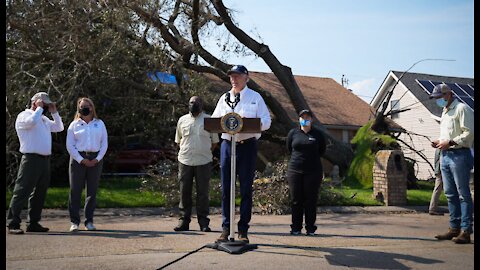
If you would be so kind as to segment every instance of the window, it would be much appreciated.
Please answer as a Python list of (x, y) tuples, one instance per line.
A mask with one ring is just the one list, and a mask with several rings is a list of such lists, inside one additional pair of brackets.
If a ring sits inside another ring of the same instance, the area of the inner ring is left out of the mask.
[(399, 113), (395, 113), (400, 110), (400, 105), (399, 100), (392, 100), (391, 103), (391, 109), (392, 113), (391, 115), (391, 119), (394, 119), (399, 118)]

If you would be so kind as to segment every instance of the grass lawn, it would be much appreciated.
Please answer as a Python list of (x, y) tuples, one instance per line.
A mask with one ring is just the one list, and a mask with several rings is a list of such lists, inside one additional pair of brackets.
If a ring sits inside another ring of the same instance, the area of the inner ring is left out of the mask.
[[(97, 196), (97, 208), (117, 208), (140, 207), (164, 207), (166, 204), (166, 196), (160, 192), (142, 191), (137, 190), (141, 185), (140, 178), (106, 178), (101, 180), (99, 190)], [(342, 188), (325, 188), (320, 191), (318, 205), (323, 206), (377, 206), (383, 205), (371, 197), (373, 193), (372, 189), (363, 189), (345, 186)], [(429, 205), (430, 199), (434, 184), (423, 181), (418, 181), (420, 189), (412, 190), (407, 190), (407, 205)], [(50, 187), (47, 193), (46, 202), (44, 208), (68, 208), (69, 187)], [(218, 178), (211, 179), (210, 205), (218, 208), (221, 204), (219, 182)], [(7, 187), (6, 196), (6, 208), (8, 208), (12, 194), (11, 189)], [(446, 196), (442, 193), (439, 204), (445, 206), (447, 206)], [(240, 198), (236, 197), (236, 204), (239, 205)], [(82, 195), (82, 202), (84, 202), (84, 191)]]

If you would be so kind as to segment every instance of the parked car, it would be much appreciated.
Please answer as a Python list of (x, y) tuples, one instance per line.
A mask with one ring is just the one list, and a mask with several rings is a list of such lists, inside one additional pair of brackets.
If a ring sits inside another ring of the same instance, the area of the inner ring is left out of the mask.
[(176, 162), (177, 156), (177, 152), (174, 147), (164, 146), (156, 146), (144, 143), (131, 143), (122, 148), (114, 147), (110, 147), (110, 145), (106, 155), (103, 173), (106, 175), (140, 175), (145, 174), (145, 170), (148, 166), (156, 164), (159, 160), (169, 159)]

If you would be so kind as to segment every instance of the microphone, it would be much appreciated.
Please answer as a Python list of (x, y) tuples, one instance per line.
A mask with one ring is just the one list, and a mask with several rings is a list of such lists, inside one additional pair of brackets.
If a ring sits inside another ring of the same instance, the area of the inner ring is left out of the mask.
[(230, 102), (230, 92), (226, 92), (225, 96), (225, 100), (228, 105)]

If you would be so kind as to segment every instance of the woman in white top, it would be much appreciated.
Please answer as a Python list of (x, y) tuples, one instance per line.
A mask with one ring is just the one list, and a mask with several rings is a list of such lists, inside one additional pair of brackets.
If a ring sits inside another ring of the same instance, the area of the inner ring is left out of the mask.
[(106, 128), (104, 122), (98, 119), (93, 102), (90, 98), (82, 97), (77, 100), (77, 111), (73, 120), (70, 124), (67, 131), (66, 148), (70, 155), (69, 170), (70, 193), (69, 198), (69, 211), (71, 224), (70, 231), (74, 232), (79, 230), (80, 218), (79, 212), (83, 187), (86, 186), (86, 192), (84, 212), (85, 214), (85, 228), (88, 230), (95, 230), (93, 223), (93, 216), (96, 205), (96, 195), (102, 170), (103, 159), (108, 147), (108, 141)]

